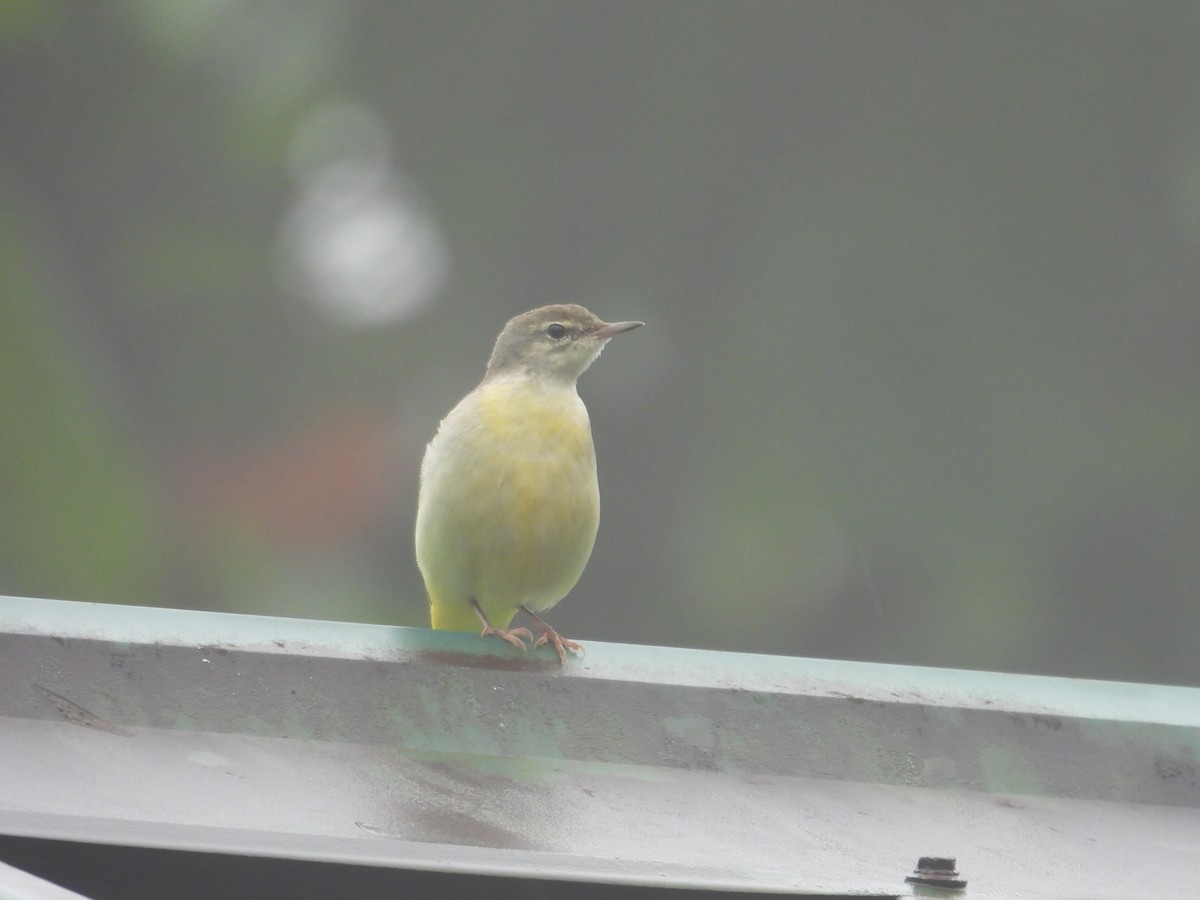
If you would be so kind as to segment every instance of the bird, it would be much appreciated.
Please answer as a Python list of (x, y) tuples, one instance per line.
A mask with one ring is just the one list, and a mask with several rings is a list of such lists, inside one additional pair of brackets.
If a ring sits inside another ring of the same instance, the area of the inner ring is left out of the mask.
[[(637, 321), (606, 323), (579, 304), (555, 304), (534, 309), (510, 319), (497, 338), (482, 381), (443, 418), (422, 460), (415, 531), (416, 560), (427, 590), (432, 629), (480, 632), (481, 637), (495, 636), (525, 651), (527, 638), (537, 648), (549, 643), (563, 665), (567, 651), (583, 652), (580, 644), (562, 637), (539, 616), (563, 599), (577, 583), (590, 557), (598, 529), (600, 504), (595, 453), (588, 412), (577, 392), (576, 381), (596, 359), (611, 338), (645, 324)], [(529, 616), (539, 633), (536, 639), (528, 627), (509, 628), (518, 610)]]

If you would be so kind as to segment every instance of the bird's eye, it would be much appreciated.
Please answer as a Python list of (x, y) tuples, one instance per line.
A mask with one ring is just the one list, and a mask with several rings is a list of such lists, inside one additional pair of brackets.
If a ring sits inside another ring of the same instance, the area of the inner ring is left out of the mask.
[(565, 326), (559, 323), (552, 323), (546, 327), (545, 332), (552, 340), (560, 340), (567, 335), (567, 330)]

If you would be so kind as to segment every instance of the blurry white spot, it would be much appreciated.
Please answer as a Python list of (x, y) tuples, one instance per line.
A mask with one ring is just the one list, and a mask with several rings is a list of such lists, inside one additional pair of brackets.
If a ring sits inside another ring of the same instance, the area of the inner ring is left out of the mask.
[(374, 112), (353, 104), (336, 104), (316, 110), (298, 128), (289, 151), (290, 167), (298, 182), (298, 196), (283, 225), (280, 240), (280, 274), (286, 286), (338, 322), (354, 326), (369, 326), (408, 318), (429, 304), (446, 282), (449, 269), (449, 251), (426, 206), (408, 179), (392, 164), (387, 132)]

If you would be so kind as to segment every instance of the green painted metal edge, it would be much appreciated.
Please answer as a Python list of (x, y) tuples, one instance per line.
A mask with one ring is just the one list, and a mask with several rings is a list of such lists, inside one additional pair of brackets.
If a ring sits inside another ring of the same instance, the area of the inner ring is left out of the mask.
[[(659, 684), (845, 697), (849, 693), (858, 698), (882, 702), (921, 702), (935, 705), (1086, 718), (1200, 727), (1200, 689), (1174, 686), (704, 650), (585, 641), (586, 655), (569, 659), (561, 673), (620, 681), (647, 681)], [(398, 659), (421, 653), (449, 653), (501, 663), (557, 668), (557, 660), (547, 647), (527, 656), (501, 642), (467, 634), (340, 622), (0, 596), (0, 632), (52, 635), (67, 638), (188, 646), (213, 645), (264, 652), (366, 659)]]

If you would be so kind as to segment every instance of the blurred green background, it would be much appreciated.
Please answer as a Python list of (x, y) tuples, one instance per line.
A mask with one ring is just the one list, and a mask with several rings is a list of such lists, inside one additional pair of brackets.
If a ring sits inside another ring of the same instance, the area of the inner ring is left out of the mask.
[(440, 417), (480, 378), (494, 335), (511, 315), (548, 302), (579, 301), (606, 319), (645, 319), (647, 327), (617, 341), (580, 383), (595, 429), (605, 510), (595, 553), (581, 583), (550, 619), (567, 636), (592, 639), (1176, 683), (1200, 682), (1200, 7), (1194, 3), (394, 2), (387, 0), (117, 0), (101, 4), (10, 0), (0, 5), (0, 593), (419, 625), (427, 616), (411, 546), (419, 458)]

